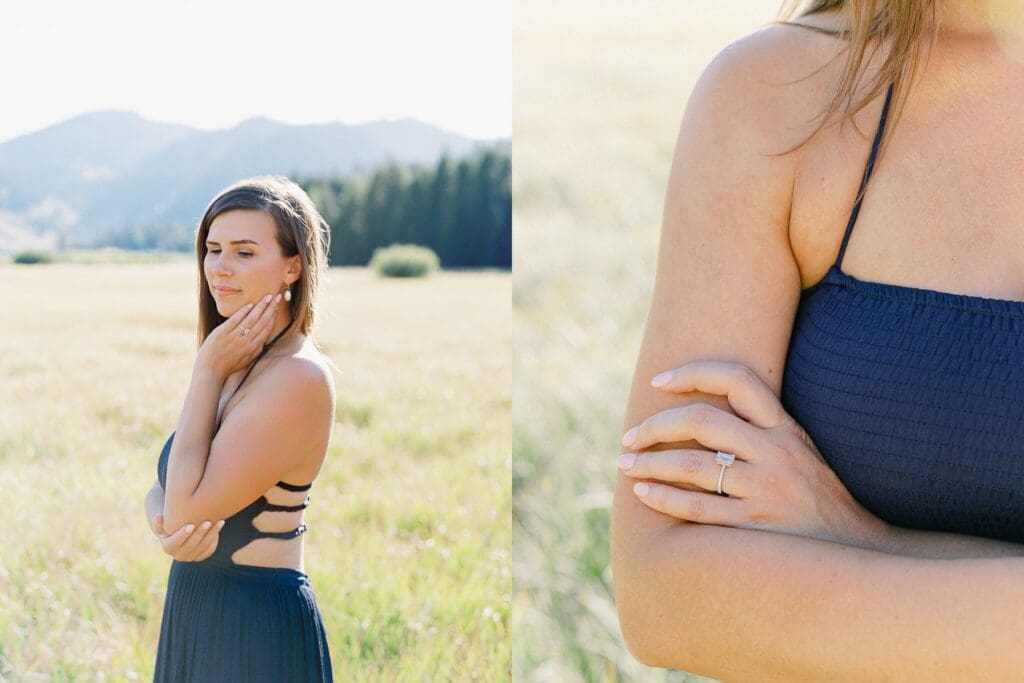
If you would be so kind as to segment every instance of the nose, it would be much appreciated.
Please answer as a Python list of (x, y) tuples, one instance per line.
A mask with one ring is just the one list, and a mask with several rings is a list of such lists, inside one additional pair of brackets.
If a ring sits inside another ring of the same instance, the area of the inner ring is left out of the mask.
[(226, 263), (223, 259), (223, 253), (219, 254), (212, 254), (213, 260), (211, 271), (221, 279), (225, 279), (229, 276), (229, 270), (225, 267)]

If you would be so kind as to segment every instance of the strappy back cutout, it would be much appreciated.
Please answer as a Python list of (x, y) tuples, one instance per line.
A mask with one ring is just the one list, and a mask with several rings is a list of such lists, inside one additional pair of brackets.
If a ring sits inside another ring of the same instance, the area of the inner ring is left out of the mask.
[[(260, 517), (263, 512), (298, 512), (308, 507), (311, 497), (307, 495), (302, 503), (290, 505), (270, 503), (267, 497), (269, 491), (258, 499), (256, 503), (262, 503), (257, 514), (252, 521), (252, 531), (249, 541), (262, 538), (291, 539), (303, 534), (308, 528), (305, 523), (301, 523), (296, 527), (287, 531), (265, 531), (256, 527), (256, 517)], [(255, 366), (278, 338), (286, 332), (287, 327), (267, 343), (250, 366), (241, 380), (232, 393), (231, 398), (235, 395), (248, 377)], [(308, 491), (313, 484), (297, 485), (282, 481), (278, 481), (275, 486), (290, 492), (297, 492)], [(215, 428), (219, 430), (220, 420)], [(239, 551), (248, 546), (247, 542)]]
[[(279, 480), (274, 486), (245, 508), (225, 520), (216, 551), (205, 561), (243, 565), (268, 566), (252, 542), (263, 539), (291, 540), (303, 534), (309, 529), (302, 520), (303, 512), (310, 504), (310, 490), (313, 482), (299, 485)], [(162, 451), (158, 466), (158, 480), (166, 489), (166, 465), (174, 435), (173, 431)], [(283, 331), (266, 344), (229, 397), (226, 406), (242, 386), (255, 366), (272, 345), (285, 332)], [(214, 435), (219, 431), (223, 417), (222, 413), (216, 420)]]

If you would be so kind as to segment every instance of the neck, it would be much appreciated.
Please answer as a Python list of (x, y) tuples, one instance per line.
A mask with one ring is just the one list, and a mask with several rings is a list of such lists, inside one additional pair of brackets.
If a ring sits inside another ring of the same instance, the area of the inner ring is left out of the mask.
[(1018, 46), (1024, 43), (1024, 2), (1020, 0), (937, 0), (936, 11), (940, 34), (952, 40), (989, 41)]
[[(277, 338), (280, 333), (288, 327), (291, 322), (289, 307), (289, 303), (282, 300), (278, 308), (267, 342), (268, 343)], [(304, 336), (300, 332), (296, 332), (291, 335), (277, 339), (272, 349), (268, 350), (267, 354), (287, 352), (300, 348), (304, 341)]]

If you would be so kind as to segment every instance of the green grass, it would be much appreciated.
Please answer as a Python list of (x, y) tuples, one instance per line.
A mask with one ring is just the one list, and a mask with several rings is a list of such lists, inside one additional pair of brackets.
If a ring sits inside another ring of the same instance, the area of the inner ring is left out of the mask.
[(698, 677), (641, 666), (624, 650), (614, 605), (609, 546), (610, 511), (623, 413), (651, 292), (664, 191), (683, 107), (697, 77), (718, 50), (772, 18), (780, 3), (741, 0), (719, 3), (651, 1), (624, 3), (547, 3), (525, 0), (517, 5), (514, 45), (514, 309), (516, 324), (513, 425), (514, 555), (513, 664), (518, 681), (694, 680)]
[[(336, 365), (337, 411), (331, 446), (307, 513), (306, 566), (322, 609), (338, 681), (506, 680), (510, 677), (511, 541), (510, 437), (511, 279), (507, 272), (441, 272), (426, 280), (380, 280), (368, 269), (334, 268), (327, 277), (318, 341)], [(0, 290), (7, 292), (0, 316), (0, 520), (0, 681), (151, 680), (169, 563), (146, 524), (143, 506), (162, 443), (176, 425), (195, 353), (195, 267), (191, 260), (114, 265), (59, 263), (40, 267), (0, 266)]]

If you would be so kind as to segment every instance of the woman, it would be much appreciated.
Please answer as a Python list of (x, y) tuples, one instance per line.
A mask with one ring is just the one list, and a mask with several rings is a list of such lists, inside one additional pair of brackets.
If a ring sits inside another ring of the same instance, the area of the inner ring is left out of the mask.
[(819, 1), (793, 22), (768, 26), (722, 51), (703, 74), (687, 104), (669, 182), (654, 293), (628, 405), (613, 512), (612, 561), (620, 621), (628, 649), (643, 662), (730, 680), (1020, 680), (1024, 670), (1024, 391), (1024, 242), (1021, 238), (1024, 89), (1024, 4), (1018, 1)]
[(325, 359), (311, 338), (320, 276), (325, 266), (330, 233), (304, 190), (285, 178), (268, 176), (241, 181), (223, 190), (208, 206), (196, 232), (199, 267), (199, 348), (179, 423), (161, 451), (157, 480), (146, 500), (147, 518), (172, 560), (155, 670), (154, 681), (332, 681), (327, 639), (317, 602), (303, 563), (303, 511), (309, 503), (308, 491), (322, 466), (334, 421), (334, 385)]

